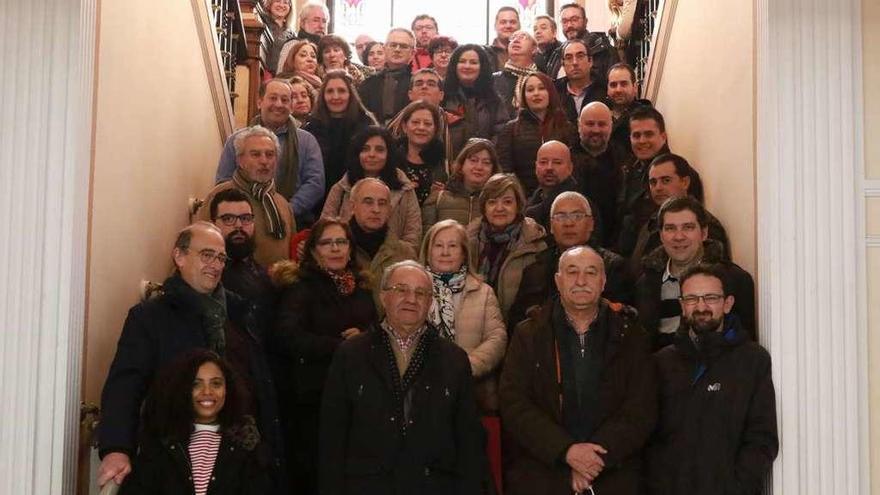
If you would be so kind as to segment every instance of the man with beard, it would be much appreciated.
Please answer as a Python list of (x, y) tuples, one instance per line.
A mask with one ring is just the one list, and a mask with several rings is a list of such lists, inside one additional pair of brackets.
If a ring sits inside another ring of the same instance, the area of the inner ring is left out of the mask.
[(624, 165), (633, 160), (628, 147), (624, 149), (613, 144), (610, 140), (612, 122), (611, 113), (607, 106), (600, 102), (593, 102), (583, 107), (578, 122), (579, 141), (571, 147), (572, 158), (579, 181), (584, 187), (584, 191), (596, 208), (601, 223), (597, 225), (597, 231), (594, 235), (594, 244), (610, 247), (615, 243), (618, 219), (617, 204), (619, 192), (622, 186)]
[(431, 40), (439, 34), (438, 25), (435, 18), (426, 14), (416, 15), (411, 25), (411, 29), (415, 36), (416, 42), (415, 50), (411, 64), (411, 68), (414, 73), (423, 68), (431, 67), (432, 61), (431, 55), (428, 51), (428, 46)]
[(535, 162), (535, 171), (539, 187), (535, 191), (529, 199), (524, 212), (525, 216), (530, 217), (542, 225), (546, 229), (550, 229), (550, 213), (552, 204), (558, 195), (565, 191), (576, 191), (579, 185), (573, 175), (573, 165), (568, 147), (560, 141), (551, 140), (544, 143), (538, 150)]
[[(593, 80), (604, 80), (608, 70), (611, 66), (619, 61), (619, 55), (613, 47), (607, 34), (600, 32), (592, 33), (587, 30), (587, 19), (584, 7), (574, 2), (561, 5), (560, 12), (560, 20), (564, 36), (568, 40), (580, 39), (585, 42), (593, 61), (592, 70)], [(555, 58), (556, 62), (552, 65), (547, 67), (547, 73), (553, 78), (557, 77), (562, 59), (561, 55)]]
[(601, 298), (606, 279), (602, 257), (590, 247), (579, 246), (568, 249), (560, 256), (554, 280), (560, 294), (535, 315), (517, 326), (505, 360), (499, 387), (502, 423), (515, 449), (506, 461), (505, 494), (516, 495), (582, 493), (591, 487), (599, 494), (634, 495), (642, 493), (641, 455), (643, 446), (655, 426), (657, 399), (654, 366), (647, 337), (638, 324), (631, 308), (609, 303)]
[(610, 68), (607, 74), (606, 100), (612, 111), (613, 120), (612, 141), (624, 148), (630, 148), (629, 114), (636, 108), (640, 106), (653, 106), (648, 99), (637, 99), (638, 89), (636, 82), (636, 75), (634, 69), (626, 63), (617, 63)]
[(591, 245), (602, 258), (606, 271), (607, 282), (601, 296), (611, 301), (630, 303), (632, 298), (633, 290), (632, 280), (628, 277), (625, 260), (615, 253), (603, 248), (592, 245), (591, 238), (594, 231), (594, 220), (590, 203), (587, 198), (578, 192), (567, 191), (558, 195), (552, 204), (550, 218), (550, 231), (553, 238), (547, 240), (548, 248), (536, 255), (535, 261), (524, 269), (517, 296), (511, 308), (508, 325), (511, 330), (520, 322), (532, 315), (551, 298), (558, 295), (553, 279), (554, 269), (562, 252), (574, 246)]
[(178, 232), (171, 255), (176, 272), (162, 283), (162, 293), (157, 297), (140, 302), (129, 310), (101, 396), (102, 417), (97, 432), (99, 451), (102, 460), (98, 472), (97, 484), (101, 487), (111, 480), (120, 485), (131, 470), (131, 457), (137, 453), (142, 401), (160, 369), (187, 351), (198, 348), (211, 350), (227, 360), (240, 377), (249, 397), (245, 412), (255, 416), (261, 437), (270, 450), (271, 460), (267, 459), (266, 466), (273, 480), (272, 493), (286, 493), (281, 433), (275, 392), (258, 329), (254, 326), (250, 303), (224, 288), (220, 282), (227, 258), (224, 239), (217, 227), (207, 222), (197, 222)]
[(726, 275), (728, 282), (728, 293), (734, 296), (735, 304), (732, 308), (742, 322), (751, 339), (755, 341), (755, 314), (754, 283), (751, 275), (737, 265), (723, 259), (723, 248), (720, 242), (708, 238), (708, 218), (705, 210), (698, 200), (688, 196), (667, 200), (660, 209), (658, 215), (661, 245), (645, 257), (642, 265), (643, 271), (636, 284), (636, 305), (642, 325), (653, 339), (655, 351), (670, 344), (680, 324), (681, 308), (678, 301), (681, 294), (679, 280), (688, 269), (701, 263), (718, 263)]
[(317, 45), (323, 35), (328, 34), (327, 30), (329, 15), (329, 10), (323, 2), (308, 1), (302, 6), (297, 17), (299, 21), (299, 31), (297, 35), (297, 39), (305, 39)]
[(755, 495), (761, 493), (765, 478), (778, 452), (778, 444), (775, 393), (771, 372), (771, 359), (767, 351), (749, 338), (749, 333), (731, 312), (735, 302), (725, 271), (718, 266), (699, 265), (682, 274), (680, 304), (683, 319), (672, 344), (656, 354), (660, 397), (658, 427), (647, 449), (648, 493), (654, 495), (728, 493)]
[[(254, 247), (254, 258), (260, 266), (267, 268), (277, 261), (289, 258), (290, 238), (296, 231), (296, 225), (292, 216), (289, 203), (276, 189), (275, 182), (279, 142), (275, 134), (270, 130), (260, 126), (253, 126), (234, 134), (233, 145), (238, 166), (231, 179), (216, 185), (205, 199), (205, 203), (211, 204), (215, 195), (227, 190), (236, 189), (246, 196), (254, 214), (253, 237)], [(202, 220), (211, 219), (210, 212), (203, 208), (199, 214)]]
[(267, 323), (270, 318), (269, 314), (275, 302), (275, 292), (266, 269), (255, 261), (254, 256), (255, 244), (254, 240), (255, 226), (255, 216), (247, 195), (238, 189), (228, 189), (219, 192), (212, 198), (209, 207), (211, 221), (219, 228), (224, 238), (228, 258), (222, 279), (224, 287), (248, 300), (255, 305), (257, 318), (262, 323)]

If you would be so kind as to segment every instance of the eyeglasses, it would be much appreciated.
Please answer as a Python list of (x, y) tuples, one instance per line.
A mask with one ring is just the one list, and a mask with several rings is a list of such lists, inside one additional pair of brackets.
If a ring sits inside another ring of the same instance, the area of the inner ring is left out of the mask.
[(571, 220), (576, 222), (584, 220), (585, 218), (592, 217), (592, 215), (585, 212), (572, 212), (568, 213), (564, 212), (559, 212), (561, 213), (556, 213), (551, 216), (551, 220), (558, 222), (563, 222)]
[(724, 298), (724, 294), (713, 294), (709, 294), (699, 295), (692, 295), (680, 296), (679, 299), (684, 305), (690, 307), (695, 306), (698, 302), (702, 300), (705, 304), (710, 305), (714, 305), (720, 303)]
[(414, 294), (417, 299), (424, 300), (432, 297), (432, 290), (421, 287), (413, 288), (404, 284), (398, 284), (388, 287), (386, 287), (382, 290), (393, 292), (396, 296), (401, 297), (409, 296), (410, 294)]
[(221, 263), (219, 264), (225, 265), (229, 257), (224, 253), (221, 252), (219, 253), (209, 249), (205, 249), (198, 252), (199, 260), (206, 265), (209, 265), (215, 260)]
[(255, 218), (255, 214), (243, 214), (239, 215), (231, 214), (223, 214), (218, 217), (221, 222), (226, 226), (235, 226), (236, 221), (240, 221), (242, 225), (249, 225), (253, 223)]
[(386, 47), (387, 47), (394, 50), (398, 49), (401, 50), (407, 50), (412, 48), (412, 45), (404, 43), (394, 42), (390, 42), (386, 43)]
[(347, 238), (338, 238), (334, 239), (322, 239), (317, 242), (318, 247), (331, 247), (329, 246), (345, 247), (349, 246), (350, 242)]

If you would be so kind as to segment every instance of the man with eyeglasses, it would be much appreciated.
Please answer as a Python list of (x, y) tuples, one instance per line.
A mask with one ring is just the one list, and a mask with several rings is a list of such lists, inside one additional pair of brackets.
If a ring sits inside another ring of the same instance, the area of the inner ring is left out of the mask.
[[(612, 45), (610, 39), (605, 32), (588, 32), (587, 27), (588, 21), (584, 7), (575, 2), (565, 3), (560, 8), (560, 23), (564, 35), (567, 40), (581, 39), (585, 44), (592, 59), (592, 74), (594, 79), (603, 80), (611, 65), (619, 61), (619, 55)], [(554, 65), (548, 65), (546, 72), (555, 78), (559, 73), (560, 65), (562, 56), (554, 58)]]
[(533, 316), (542, 306), (558, 294), (553, 278), (560, 254), (571, 247), (589, 245), (602, 257), (606, 273), (606, 282), (602, 295), (606, 300), (630, 304), (632, 302), (633, 288), (632, 280), (627, 274), (625, 260), (614, 252), (595, 245), (592, 239), (595, 224), (593, 214), (593, 210), (587, 197), (575, 191), (566, 191), (558, 195), (553, 202), (550, 211), (550, 230), (553, 240), (547, 239), (548, 248), (536, 255), (535, 262), (524, 269), (517, 296), (511, 308), (509, 319), (509, 331), (528, 317)]
[(757, 495), (761, 493), (765, 479), (778, 452), (778, 441), (774, 386), (772, 380), (770, 355), (763, 347), (751, 340), (750, 334), (731, 311), (738, 302), (732, 292), (726, 272), (717, 265), (697, 265), (682, 274), (680, 304), (683, 318), (672, 344), (656, 354), (660, 403), (657, 429), (646, 450), (648, 493), (652, 495), (730, 493)]
[(470, 365), (466, 353), (453, 342), (440, 337), (427, 318), (432, 302), (433, 281), (424, 267), (411, 260), (393, 264), (383, 271), (378, 290), (385, 313), (384, 319), (368, 331), (343, 342), (333, 356), (322, 398), (320, 433), (320, 493), (330, 495), (355, 493), (374, 494), (417, 494), (429, 487), (428, 493), (477, 495), (483, 493), (481, 483), (485, 474), (484, 435), (478, 416)]
[(222, 282), (225, 288), (243, 297), (255, 305), (255, 311), (260, 323), (268, 323), (271, 318), (270, 314), (275, 304), (275, 290), (269, 277), (267, 268), (258, 264), (254, 258), (255, 244), (255, 217), (251, 203), (247, 195), (238, 189), (234, 188), (221, 191), (212, 198), (209, 204), (210, 220), (219, 228), (224, 238), (226, 251), (228, 258), (222, 278)]
[(655, 349), (660, 349), (672, 343), (676, 332), (681, 324), (681, 306), (678, 301), (682, 291), (678, 281), (686, 270), (701, 263), (718, 264), (725, 273), (728, 281), (728, 294), (734, 296), (733, 310), (749, 333), (749, 339), (755, 340), (755, 314), (754, 283), (751, 275), (734, 263), (724, 260), (724, 250), (720, 242), (708, 238), (708, 216), (701, 203), (689, 195), (668, 200), (660, 208), (658, 215), (661, 245), (644, 257), (642, 274), (636, 284), (636, 305), (642, 325), (653, 338)]
[[(386, 268), (396, 262), (416, 258), (416, 253), (411, 245), (403, 241), (388, 229), (388, 220), (392, 210), (390, 190), (384, 182), (375, 178), (362, 178), (352, 187), (349, 200), (351, 202), (352, 216), (349, 222), (354, 242), (354, 254), (359, 266), (372, 274), (374, 280), (378, 280)], [(380, 310), (378, 292), (374, 290), (374, 297)]]
[(392, 28), (388, 33), (384, 47), (386, 56), (385, 69), (365, 79), (358, 89), (359, 93), (364, 104), (376, 117), (380, 124), (386, 125), (409, 102), (408, 94), (412, 72), (410, 65), (413, 56), (416, 40), (412, 32), (404, 28)]
[(502, 423), (512, 443), (519, 447), (506, 463), (505, 494), (512, 495), (591, 493), (599, 494), (634, 495), (642, 493), (641, 453), (655, 425), (657, 400), (655, 376), (648, 337), (639, 325), (633, 309), (601, 298), (606, 279), (602, 257), (591, 247), (577, 246), (568, 249), (560, 256), (554, 277), (558, 294), (534, 316), (519, 324), (514, 331), (505, 360), (499, 387)]
[[(210, 204), (216, 194), (226, 190), (235, 189), (246, 195), (254, 214), (254, 258), (258, 264), (267, 268), (277, 261), (289, 258), (291, 236), (296, 233), (296, 224), (289, 203), (276, 189), (276, 171), (278, 160), (279, 141), (273, 132), (261, 126), (252, 126), (236, 133), (232, 139), (236, 157), (237, 167), (230, 180), (218, 184), (207, 195), (205, 203)], [(201, 220), (211, 220), (210, 212), (203, 208), (198, 212)]]
[(416, 45), (414, 55), (411, 64), (411, 69), (413, 73), (421, 69), (430, 67), (432, 62), (432, 57), (428, 51), (428, 47), (431, 40), (439, 35), (438, 25), (435, 18), (426, 14), (416, 15), (413, 21), (411, 27), (416, 39)]
[(576, 124), (581, 111), (589, 103), (603, 100), (606, 95), (606, 88), (604, 82), (595, 77), (591, 71), (593, 64), (593, 58), (589, 51), (587, 43), (580, 39), (574, 39), (566, 42), (560, 47), (562, 63), (566, 73), (565, 77), (556, 80), (556, 87), (568, 120), (574, 124)]
[(254, 324), (249, 302), (224, 288), (221, 279), (227, 259), (225, 241), (218, 227), (208, 222), (197, 222), (179, 231), (171, 254), (176, 269), (174, 274), (163, 282), (161, 295), (141, 302), (129, 310), (101, 396), (102, 415), (97, 434), (101, 464), (98, 470), (98, 485), (103, 486), (111, 480), (120, 485), (131, 470), (131, 457), (136, 454), (141, 405), (158, 372), (162, 367), (189, 350), (199, 348), (211, 350), (226, 358), (242, 379), (244, 387), (253, 401), (247, 404), (248, 413), (254, 414), (262, 438), (268, 445), (270, 457), (264, 467), (272, 477), (274, 493), (286, 492), (282, 442), (275, 391), (260, 339), (260, 331)]

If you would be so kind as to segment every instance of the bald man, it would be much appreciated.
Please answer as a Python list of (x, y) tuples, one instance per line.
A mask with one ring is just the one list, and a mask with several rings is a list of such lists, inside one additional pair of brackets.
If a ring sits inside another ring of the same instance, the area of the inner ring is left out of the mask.
[(521, 447), (520, 454), (506, 464), (505, 491), (508, 495), (544, 493), (581, 493), (591, 487), (599, 494), (606, 493), (634, 495), (641, 493), (641, 451), (654, 427), (657, 411), (656, 385), (648, 338), (639, 325), (633, 308), (607, 302), (600, 297), (606, 281), (603, 258), (590, 247), (577, 246), (567, 250), (560, 256), (554, 279), (559, 295), (535, 315), (516, 327), (505, 361), (499, 385), (502, 421), (507, 433)]
[(622, 184), (624, 164), (631, 163), (634, 159), (629, 149), (618, 146), (611, 139), (613, 126), (611, 109), (602, 102), (593, 102), (583, 107), (578, 120), (579, 141), (571, 147), (572, 159), (579, 183), (583, 185), (583, 191), (595, 206), (597, 217), (602, 220), (597, 224), (593, 239), (596, 244), (608, 248), (616, 237), (618, 218), (616, 201)]
[(555, 198), (561, 193), (567, 191), (577, 191), (579, 187), (577, 180), (573, 176), (573, 164), (569, 148), (563, 142), (552, 140), (544, 143), (537, 152), (535, 164), (535, 170), (539, 187), (532, 195), (525, 210), (525, 215), (532, 218), (541, 224), (549, 231), (550, 227), (550, 209)]

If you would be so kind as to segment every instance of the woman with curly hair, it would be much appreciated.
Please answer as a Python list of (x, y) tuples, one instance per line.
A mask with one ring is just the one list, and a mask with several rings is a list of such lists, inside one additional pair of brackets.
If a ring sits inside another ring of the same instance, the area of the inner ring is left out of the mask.
[(519, 96), (520, 108), (516, 117), (505, 124), (496, 138), (496, 145), (501, 168), (506, 172), (513, 172), (522, 184), (527, 196), (531, 195), (538, 186), (535, 171), (535, 162), (538, 150), (542, 144), (550, 140), (556, 140), (570, 145), (576, 137), (577, 128), (568, 121), (557, 91), (550, 77), (542, 73), (536, 72), (526, 77), (521, 86)]
[(366, 66), (373, 69), (374, 73), (383, 70), (385, 67), (385, 51), (383, 42), (371, 41), (364, 45), (363, 50), (359, 53), (359, 57), (362, 63)]
[(345, 221), (349, 221), (352, 215), (351, 188), (360, 180), (366, 177), (378, 178), (388, 186), (391, 191), (390, 202), (390, 214), (386, 230), (415, 249), (419, 244), (422, 232), (421, 215), (417, 198), (415, 194), (415, 186), (399, 167), (400, 158), (389, 132), (380, 126), (370, 126), (354, 137), (348, 149), (347, 171), (340, 180), (333, 185), (327, 196), (321, 217), (339, 217)]
[(444, 83), (444, 100), (442, 106), (446, 110), (449, 127), (449, 139), (448, 156), (456, 156), (468, 138), (475, 137), (492, 139), (510, 117), (495, 90), (492, 81), (492, 64), (484, 48), (474, 44), (464, 44), (455, 49), (450, 58), (449, 67)]
[(317, 46), (317, 50), (318, 62), (325, 73), (334, 70), (343, 70), (351, 76), (355, 86), (359, 86), (367, 76), (372, 75), (375, 71), (371, 68), (356, 63), (351, 60), (352, 56), (351, 46), (341, 37), (333, 34), (329, 34), (322, 37)]
[(260, 445), (260, 437), (253, 417), (245, 414), (245, 390), (239, 377), (221, 357), (209, 350), (195, 349), (180, 356), (161, 370), (145, 403), (142, 438), (139, 452), (132, 465), (132, 471), (122, 484), (120, 495), (230, 494), (251, 495), (267, 493), (268, 488), (268, 459)]
[(296, 493), (316, 493), (319, 412), (324, 382), (335, 350), (344, 341), (366, 330), (376, 317), (368, 276), (360, 271), (353, 252), (353, 238), (348, 224), (337, 218), (322, 218), (315, 223), (305, 242), (300, 265), (282, 261), (274, 266), (273, 279), (281, 289), (275, 322), (268, 340), (277, 360), (276, 376), (285, 442), (293, 482)]

